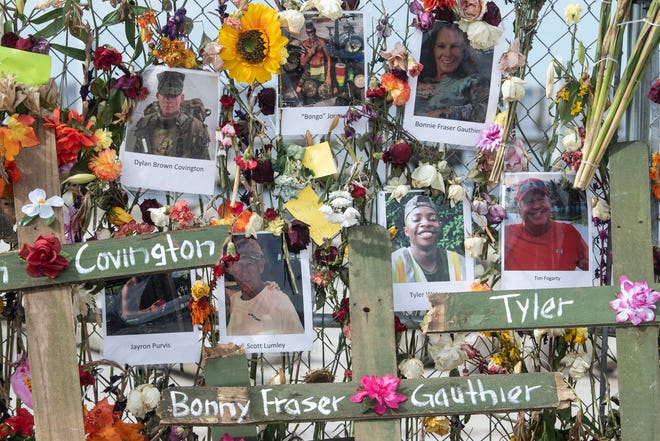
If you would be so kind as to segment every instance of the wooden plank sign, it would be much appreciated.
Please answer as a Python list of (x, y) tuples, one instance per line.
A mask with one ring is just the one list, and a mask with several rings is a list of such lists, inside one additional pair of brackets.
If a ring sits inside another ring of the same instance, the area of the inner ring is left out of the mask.
[(163, 391), (157, 411), (163, 424), (190, 425), (245, 425), (278, 422), (304, 422), (346, 420), (385, 420), (424, 416), (483, 413), (486, 408), (490, 412), (505, 412), (529, 409), (566, 408), (575, 397), (560, 373), (532, 373), (516, 375), (455, 377), (414, 380), (402, 380), (398, 392), (406, 395), (407, 400), (399, 404), (398, 409), (379, 416), (372, 412), (365, 412), (364, 404), (351, 402), (349, 398), (356, 393), (356, 383), (303, 384), (291, 385), (245, 387), (187, 387), (169, 388)]
[(54, 279), (43, 276), (36, 278), (28, 276), (25, 270), (25, 263), (18, 255), (17, 251), (0, 254), (0, 291), (25, 290), (98, 280), (125, 277), (135, 275), (187, 269), (214, 265), (228, 233), (228, 228), (223, 226), (183, 230), (145, 235), (62, 245), (62, 252), (71, 256), (70, 267), (62, 272)]
[[(424, 322), (423, 332), (463, 332), (493, 330), (551, 328), (565, 328), (574, 327), (630, 325), (630, 323), (616, 323), (616, 313), (609, 305), (609, 301), (615, 299), (619, 289), (618, 285), (598, 287), (550, 289), (542, 290), (491, 291), (435, 294), (428, 295), (432, 306)], [(660, 318), (656, 316), (655, 323), (659, 322)]]

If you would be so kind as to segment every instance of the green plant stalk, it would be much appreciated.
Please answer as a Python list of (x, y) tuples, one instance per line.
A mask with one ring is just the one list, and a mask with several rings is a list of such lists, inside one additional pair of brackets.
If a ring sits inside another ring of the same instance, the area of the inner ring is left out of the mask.
[[(574, 187), (582, 190), (586, 189), (595, 173), (597, 166), (603, 157), (618, 128), (621, 118), (630, 105), (641, 78), (660, 42), (660, 29), (652, 23), (657, 23), (660, 18), (660, 0), (654, 0), (651, 5), (646, 18), (646, 22), (636, 42), (621, 79), (617, 87), (610, 107), (610, 111), (600, 125), (594, 123), (588, 145), (585, 139), (585, 148), (580, 166), (574, 183)], [(587, 137), (589, 134), (589, 127), (587, 127)], [(595, 135), (595, 141), (591, 142)]]
[[(617, 8), (614, 20), (610, 24), (604, 38), (601, 57), (598, 61), (602, 63), (599, 67), (597, 75), (595, 79), (596, 89), (591, 110), (588, 115), (587, 121), (585, 127), (586, 132), (583, 151), (583, 157), (588, 157), (595, 133), (594, 133), (599, 127), (606, 109), (609, 95), (609, 89), (611, 85), (618, 62), (621, 56), (623, 41), (623, 35), (620, 24), (628, 19), (631, 4), (630, 0), (617, 3)], [(580, 173), (579, 171), (575, 181), (579, 180)]]

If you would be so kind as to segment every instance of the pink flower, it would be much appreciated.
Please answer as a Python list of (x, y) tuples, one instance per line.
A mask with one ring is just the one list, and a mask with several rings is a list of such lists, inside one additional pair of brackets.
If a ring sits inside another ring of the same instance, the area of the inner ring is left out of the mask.
[(392, 409), (397, 409), (399, 403), (404, 401), (408, 398), (404, 395), (396, 392), (401, 380), (401, 379), (390, 374), (386, 374), (383, 378), (375, 375), (371, 376), (364, 375), (361, 380), (361, 385), (364, 389), (355, 389), (358, 393), (350, 397), (350, 401), (357, 403), (361, 403), (365, 398), (369, 398), (373, 401), (374, 407), (374, 411), (379, 415), (383, 415), (388, 407)]
[(221, 437), (220, 441), (244, 441), (244, 438), (234, 438), (230, 435), (227, 433), (226, 433)]
[[(29, 360), (26, 358), (20, 362), (20, 364), (10, 378), (10, 382), (15, 394), (24, 404), (30, 408), (33, 408), (32, 392), (31, 387), (31, 378)], [(22, 355), (18, 359), (22, 359)]]
[(483, 129), (482, 129), (480, 134), (480, 138), (477, 145), (483, 152), (494, 152), (498, 150), (500, 146), (502, 139), (502, 127), (496, 124), (491, 123)]
[(192, 226), (195, 215), (191, 211), (189, 207), (187, 202), (183, 200), (178, 200), (170, 210), (169, 216), (171, 220), (179, 223), (181, 227), (185, 228), (186, 227)]
[(617, 294), (617, 299), (609, 302), (609, 305), (617, 312), (616, 321), (621, 322), (628, 320), (635, 326), (644, 321), (654, 321), (654, 310), (660, 297), (660, 293), (652, 290), (648, 285), (646, 281), (640, 282), (632, 282), (625, 276), (620, 277), (621, 292)]

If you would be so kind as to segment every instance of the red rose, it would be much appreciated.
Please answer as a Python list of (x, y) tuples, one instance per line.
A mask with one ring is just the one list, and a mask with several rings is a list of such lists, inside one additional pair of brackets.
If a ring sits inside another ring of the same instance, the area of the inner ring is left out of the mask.
[(62, 248), (59, 239), (52, 233), (45, 236), (39, 236), (32, 247), (25, 243), (19, 254), (20, 257), (26, 261), (26, 270), (29, 276), (34, 277), (39, 277), (44, 275), (52, 279), (58, 276), (59, 272), (69, 267), (69, 263), (65, 257), (58, 255)]
[(286, 240), (289, 250), (294, 253), (297, 253), (306, 248), (310, 242), (310, 234), (309, 225), (299, 220), (293, 220), (286, 234)]
[(385, 163), (390, 163), (395, 166), (402, 166), (406, 165), (410, 158), (412, 154), (412, 149), (407, 143), (403, 142), (391, 145), (388, 149), (383, 152), (382, 158)]
[(493, 26), (498, 26), (502, 20), (500, 11), (497, 5), (491, 1), (486, 2), (486, 11), (482, 18), (482, 20), (489, 24)]
[(354, 199), (358, 199), (363, 198), (366, 196), (367, 192), (366, 188), (358, 184), (352, 184), (351, 195)]
[(259, 107), (264, 115), (273, 115), (276, 101), (276, 93), (274, 88), (264, 88), (258, 93), (257, 98)]
[(660, 80), (656, 80), (650, 89), (648, 94), (648, 98), (653, 102), (657, 104), (660, 104)]
[(235, 103), (235, 99), (229, 95), (224, 94), (220, 99), (220, 102), (223, 109), (232, 109)]
[(275, 209), (271, 208), (267, 208), (265, 212), (265, 218), (267, 221), (271, 221), (275, 220), (278, 216), (278, 213)]
[(20, 434), (26, 436), (32, 436), (34, 433), (34, 418), (32, 414), (26, 409), (19, 406), (16, 410), (16, 415), (6, 419), (4, 422), (12, 428), (15, 434)]
[(93, 63), (95, 68), (107, 71), (113, 67), (112, 66), (120, 65), (122, 57), (120, 53), (116, 49), (112, 48), (107, 48), (100, 46), (96, 48), (94, 56), (94, 61)]

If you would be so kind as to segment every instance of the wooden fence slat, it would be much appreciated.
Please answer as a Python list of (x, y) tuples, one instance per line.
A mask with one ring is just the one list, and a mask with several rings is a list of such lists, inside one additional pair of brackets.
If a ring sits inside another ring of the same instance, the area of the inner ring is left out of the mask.
[[(25, 271), (25, 263), (18, 255), (18, 251), (9, 252), (0, 254), (0, 291), (22, 290), (35, 289), (100, 280), (203, 267), (214, 264), (228, 233), (228, 226), (219, 226), (186, 230), (181, 230), (128, 237), (71, 244), (63, 244), (62, 251), (71, 257), (70, 267), (59, 274), (57, 278), (40, 277), (36, 278), (28, 276)], [(16, 209), (20, 220), (20, 209), (22, 205), (17, 201)], [(28, 228), (37, 224), (36, 219)], [(27, 194), (23, 203), (27, 203)]]
[[(394, 327), (393, 296), (391, 271), (389, 234), (385, 228), (377, 225), (353, 227), (348, 230), (349, 255), (350, 311), (351, 327), (353, 384), (359, 384), (362, 375), (380, 375), (391, 374), (397, 377), (396, 347)], [(396, 441), (400, 439), (400, 421), (397, 419), (366, 423), (355, 422), (354, 433), (357, 440), (375, 439), (384, 441), (389, 440)]]
[[(440, 332), (466, 332), (492, 330), (583, 327), (600, 326), (622, 326), (615, 321), (616, 314), (605, 299), (614, 299), (620, 290), (618, 285), (612, 286), (534, 290), (492, 291), (433, 294), (428, 297), (432, 305), (424, 322), (424, 331), (429, 333)], [(655, 324), (660, 322), (660, 316), (656, 316)], [(593, 299), (604, 299), (597, 302)]]
[[(566, 408), (575, 397), (560, 373), (531, 373), (525, 374), (495, 376), (489, 375), (402, 380), (398, 391), (408, 397), (396, 411), (388, 411), (383, 417), (366, 411), (362, 404), (349, 401), (349, 397), (355, 394), (356, 382), (341, 383), (240, 387), (179, 387), (166, 389), (163, 393), (157, 411), (164, 424), (218, 425), (255, 424), (354, 420), (365, 426), (372, 426), (406, 417), (483, 413), (486, 409), (490, 412), (505, 412), (531, 409)], [(400, 436), (398, 432), (385, 432), (385, 438), (372, 438), (382, 440)], [(371, 438), (356, 433), (356, 439), (363, 440)]]
[[(69, 289), (62, 287), (42, 290), (24, 297), (24, 301), (36, 431), (39, 438), (54, 441), (84, 440), (85, 436), (83, 427), (80, 384), (79, 379), (71, 293)], [(16, 216), (20, 220), (22, 205), (29, 203), (28, 193), (36, 188), (43, 188), (49, 197), (60, 194), (54, 134), (51, 130), (47, 131), (37, 122), (35, 130), (42, 145), (23, 149), (15, 159), (23, 177), (14, 187)], [(20, 246), (25, 243), (32, 244), (39, 235), (53, 232), (61, 241), (63, 237), (62, 210), (56, 210), (56, 221), (49, 228), (38, 218), (26, 227), (18, 227), (17, 234)], [(36, 279), (27, 277), (24, 261), (22, 267), (13, 271), (24, 275), (31, 281)]]
[[(619, 276), (624, 275), (634, 281), (653, 281), (651, 235), (650, 192), (648, 174), (648, 146), (639, 141), (612, 146), (610, 156), (611, 182), (612, 240), (614, 285), (619, 286)], [(657, 415), (660, 404), (660, 366), (658, 356), (658, 325), (639, 328), (617, 329), (617, 353), (621, 407), (622, 439), (640, 441), (656, 441), (660, 435), (660, 420)], [(601, 302), (606, 303), (609, 298), (603, 298)]]

